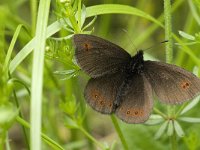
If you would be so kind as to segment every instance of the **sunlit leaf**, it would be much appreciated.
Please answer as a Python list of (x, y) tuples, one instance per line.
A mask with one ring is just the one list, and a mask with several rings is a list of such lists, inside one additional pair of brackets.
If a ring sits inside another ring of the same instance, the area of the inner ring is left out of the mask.
[(78, 128), (78, 126), (76, 122), (74, 122), (76, 121), (70, 118), (71, 117), (66, 116), (65, 119), (65, 124), (67, 128)]
[(164, 121), (164, 119), (159, 115), (152, 114), (149, 119), (144, 123), (147, 125), (155, 125), (160, 123)]
[(172, 136), (174, 130), (173, 125), (173, 121), (171, 119), (168, 124), (167, 134), (168, 136)]
[(181, 112), (180, 114), (182, 115), (183, 114), (189, 111), (190, 110), (199, 103), (200, 99), (200, 96), (197, 96), (194, 100), (189, 103)]
[(156, 133), (154, 138), (157, 139), (159, 139), (164, 133), (167, 127), (168, 123), (168, 121), (165, 121), (160, 127)]
[(179, 137), (183, 137), (185, 134), (182, 128), (179, 123), (175, 120), (174, 121), (174, 127), (176, 132)]
[(200, 123), (200, 118), (196, 118), (188, 117), (182, 117), (178, 118), (178, 119), (185, 122), (194, 123)]
[(183, 37), (190, 40), (195, 40), (195, 37), (182, 31), (179, 31), (179, 34)]

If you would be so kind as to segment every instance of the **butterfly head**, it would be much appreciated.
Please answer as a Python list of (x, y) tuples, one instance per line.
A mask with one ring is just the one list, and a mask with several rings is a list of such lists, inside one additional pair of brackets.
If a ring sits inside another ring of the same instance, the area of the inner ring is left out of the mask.
[(136, 55), (134, 56), (137, 56), (141, 58), (143, 58), (143, 50), (138, 50)]
[(132, 57), (130, 63), (129, 63), (127, 68), (129, 72), (141, 72), (141, 71), (143, 67), (143, 61), (144, 63), (143, 56), (143, 51), (142, 50), (138, 50), (136, 55)]
[(143, 61), (143, 50), (138, 50), (136, 54), (136, 56), (135, 54), (132, 58), (132, 62), (133, 61), (136, 63), (142, 63)]

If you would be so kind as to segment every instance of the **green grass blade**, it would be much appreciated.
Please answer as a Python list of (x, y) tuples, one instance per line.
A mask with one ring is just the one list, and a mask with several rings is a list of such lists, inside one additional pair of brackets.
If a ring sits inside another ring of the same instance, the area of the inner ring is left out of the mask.
[(41, 148), (41, 134), (40, 136), (41, 128), (41, 113), (42, 105), (41, 107), (42, 101), (42, 97), (43, 77), (43, 71), (44, 59), (45, 45), (47, 28), (48, 16), (49, 14), (50, 0), (41, 0), (39, 6), (38, 16), (37, 21), (36, 29), (35, 48), (33, 58), (33, 63), (32, 78), (31, 97), (31, 118), (30, 116), (31, 124), (31, 132), (30, 136), (31, 142), (31, 149), (34, 150), (40, 150)]
[[(21, 62), (31, 53), (35, 45), (35, 38), (34, 38), (24, 46), (11, 62), (9, 68), (9, 70), (11, 73), (14, 72), (14, 71)], [(48, 25), (46, 37), (47, 38), (54, 34), (60, 30), (62, 26), (61, 25), (57, 20), (56, 22), (52, 23), (49, 27)]]
[(11, 55), (15, 44), (18, 36), (20, 32), (23, 25), (18, 25), (18, 26), (15, 32), (9, 47), (8, 50), (5, 60), (4, 65), (4, 71), (7, 70), (11, 59)]
[(141, 17), (142, 17), (151, 21), (157, 24), (162, 27), (163, 27), (162, 23), (161, 23), (157, 20), (147, 13), (146, 14), (143, 10), (142, 12), (141, 10), (134, 7), (128, 6), (129, 5), (112, 4), (104, 4), (100, 5), (97, 5), (89, 7), (86, 10), (86, 14), (87, 16), (85, 17), (89, 17), (97, 15), (108, 14), (124, 14), (135, 15)]

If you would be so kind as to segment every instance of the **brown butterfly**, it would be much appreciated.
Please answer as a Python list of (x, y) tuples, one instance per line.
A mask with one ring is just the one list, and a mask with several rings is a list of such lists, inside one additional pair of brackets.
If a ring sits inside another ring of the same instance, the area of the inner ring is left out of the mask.
[(177, 66), (156, 61), (143, 61), (143, 51), (139, 50), (136, 55), (132, 57), (122, 48), (108, 41), (98, 37), (90, 35), (76, 34), (74, 37), (74, 43), (76, 48), (75, 55), (77, 62), (84, 71), (92, 77), (88, 82), (84, 93), (87, 103), (95, 110), (104, 114), (109, 114), (114, 113), (122, 120), (128, 123), (140, 123), (144, 122), (149, 118), (153, 105), (153, 90), (161, 102), (172, 104), (177, 104), (192, 99), (200, 93), (200, 79), (193, 74)]

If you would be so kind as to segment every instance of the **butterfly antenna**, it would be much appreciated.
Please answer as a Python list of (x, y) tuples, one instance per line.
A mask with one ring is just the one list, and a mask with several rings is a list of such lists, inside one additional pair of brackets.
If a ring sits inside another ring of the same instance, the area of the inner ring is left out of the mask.
[(154, 44), (148, 48), (143, 50), (144, 51), (157, 47), (161, 44), (168, 42), (168, 40), (165, 40), (156, 44)]
[(134, 43), (131, 39), (131, 37), (128, 32), (127, 30), (123, 29), (121, 30), (124, 31), (127, 35), (129, 39), (128, 39), (131, 43), (132, 49), (138, 50), (137, 49), (137, 48), (134, 44)]

